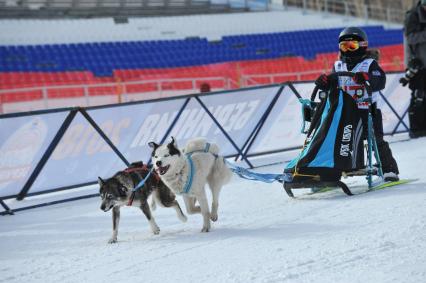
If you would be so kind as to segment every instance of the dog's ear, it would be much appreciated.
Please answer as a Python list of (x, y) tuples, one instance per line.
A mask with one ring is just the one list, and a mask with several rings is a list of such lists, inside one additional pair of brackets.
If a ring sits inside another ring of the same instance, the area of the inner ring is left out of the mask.
[(177, 143), (174, 137), (172, 135), (171, 138), (171, 142), (168, 144), (172, 144), (175, 148), (178, 148)]
[(150, 147), (155, 150), (156, 149), (160, 146), (154, 142), (150, 142), (148, 143), (149, 147)]
[(98, 184), (102, 187), (105, 183), (105, 182), (102, 178), (98, 176)]
[(169, 150), (170, 155), (179, 155), (179, 157), (181, 153), (177, 146), (177, 144), (173, 136), (172, 138), (171, 136), (172, 140), (167, 146), (167, 147)]

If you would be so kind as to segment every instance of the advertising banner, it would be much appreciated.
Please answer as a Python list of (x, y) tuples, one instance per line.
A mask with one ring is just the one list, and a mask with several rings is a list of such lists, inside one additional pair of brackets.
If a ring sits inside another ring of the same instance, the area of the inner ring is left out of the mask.
[[(111, 148), (81, 113), (78, 113), (29, 192), (36, 192), (48, 189), (96, 181), (98, 176), (105, 178), (111, 177), (118, 171), (126, 168), (126, 164), (115, 154)], [(178, 111), (183, 105), (185, 99), (177, 99), (146, 103), (126, 105), (88, 110), (87, 112), (111, 141), (125, 157), (129, 162), (140, 161), (148, 161), (150, 152), (145, 145), (149, 142), (148, 138), (159, 140), (163, 137), (167, 129), (172, 123)], [(171, 114), (160, 121), (152, 121), (151, 116), (165, 111)], [(144, 137), (148, 132), (149, 137)], [(143, 143), (143, 147), (138, 146)]]
[(304, 138), (300, 131), (302, 126), (301, 105), (297, 97), (287, 85), (277, 101), (260, 131), (255, 141), (249, 150), (248, 154), (272, 151), (300, 146), (303, 142)]
[[(207, 106), (217, 121), (239, 148), (241, 149), (272, 101), (281, 87), (278, 86), (263, 88), (257, 88), (249, 90), (220, 94), (215, 96), (209, 96), (201, 97), (202, 102)], [(210, 130), (203, 133), (198, 133), (192, 137), (199, 136), (204, 137), (220, 145), (221, 149), (221, 154), (226, 155), (234, 155), (238, 153), (236, 149), (217, 126), (213, 124), (213, 120), (210, 117), (207, 122), (213, 125)], [(185, 139), (191, 138), (188, 134)]]
[[(385, 134), (390, 134), (394, 133), (395, 129), (398, 125), (397, 132), (404, 132), (409, 130), (401, 123), (399, 123), (399, 118), (402, 117), (409, 107), (411, 95), (410, 97), (411, 90), (407, 87), (403, 87), (399, 82), (399, 80), (404, 74), (389, 74), (385, 77), (387, 77), (386, 88), (381, 92), (391, 105), (390, 107), (383, 99), (379, 99), (378, 106), (381, 109), (383, 118), (383, 126)], [(406, 126), (409, 127), (408, 115), (406, 114), (403, 120)], [(391, 106), (397, 112), (398, 116), (392, 111)]]
[[(170, 142), (170, 136), (174, 136), (179, 146), (183, 147), (190, 138), (199, 137), (205, 137), (208, 141), (220, 143), (222, 155), (234, 155), (239, 152), (231, 143), (198, 101), (192, 97), (171, 129), (171, 126), (188, 98), (182, 98), (119, 106), (94, 109), (87, 111), (90, 116), (129, 162), (141, 161), (148, 162), (151, 155), (151, 148), (147, 145), (151, 141), (159, 143), (165, 136), (170, 127), (171, 131), (164, 142)], [(111, 177), (118, 171), (126, 168), (126, 164), (118, 157), (88, 121), (79, 113), (74, 119), (67, 131), (31, 188), (30, 193), (79, 184), (96, 181), (98, 176), (105, 178)], [(242, 95), (240, 91), (199, 97), (202, 102), (214, 116), (217, 121), (240, 148), (256, 125), (253, 121), (258, 121), (279, 89), (277, 86), (247, 90)]]
[(15, 195), (19, 193), (59, 129), (69, 112), (64, 110), (64, 112), (26, 116), (4, 118), (0, 119), (0, 197)]

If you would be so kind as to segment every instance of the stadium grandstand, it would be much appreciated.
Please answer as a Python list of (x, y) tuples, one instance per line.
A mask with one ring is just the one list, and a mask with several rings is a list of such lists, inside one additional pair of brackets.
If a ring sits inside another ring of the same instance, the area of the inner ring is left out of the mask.
[(202, 84), (209, 84), (212, 90), (222, 90), (289, 81), (314, 80), (320, 73), (328, 72), (337, 55), (337, 38), (340, 31), (348, 25), (363, 26), (369, 37), (370, 48), (378, 49), (381, 54), (381, 66), (388, 72), (404, 70), (404, 58), (402, 24), (405, 12), (414, 1), (389, 1), (289, 0), (270, 2), (266, 0), (250, 1), (229, 1), (187, 0), (99, 1), (90, 0), (78, 1), (53, 0), (18, 1), (6, 0), (0, 3), (0, 113), (5, 113), (68, 106), (85, 106), (164, 97), (198, 92)]

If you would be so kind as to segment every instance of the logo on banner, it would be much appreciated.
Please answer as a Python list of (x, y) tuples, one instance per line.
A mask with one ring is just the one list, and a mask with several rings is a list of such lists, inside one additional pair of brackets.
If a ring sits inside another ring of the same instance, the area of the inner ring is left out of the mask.
[(340, 150), (340, 155), (346, 157), (348, 157), (350, 154), (350, 144), (352, 137), (352, 125), (346, 125), (344, 128), (341, 145)]
[(40, 117), (36, 117), (20, 127), (8, 138), (6, 140), (0, 149), (0, 189), (12, 182), (22, 179), (28, 175), (33, 160), (39, 151), (46, 137), (48, 129), (44, 121)]
[[(171, 134), (179, 140), (200, 136), (205, 137), (222, 134), (220, 130), (205, 110), (200, 107), (184, 110), (173, 130)], [(249, 102), (232, 103), (209, 108), (209, 110), (228, 134), (232, 134), (233, 131), (237, 131), (243, 129), (251, 119), (257, 108), (260, 103), (259, 100), (248, 101)], [(175, 118), (177, 112), (166, 112), (164, 113), (158, 113), (150, 115), (146, 118), (137, 133), (130, 146), (131, 148), (140, 146), (144, 146), (150, 141), (158, 141)]]
[[(52, 156), (53, 160), (62, 160), (68, 158), (75, 158), (81, 156), (93, 156), (98, 153), (111, 152), (112, 150), (103, 139), (90, 124), (84, 122), (73, 124), (69, 128), (58, 145)], [(117, 147), (120, 143), (122, 131), (129, 127), (131, 120), (130, 118), (123, 118), (116, 121), (109, 119), (99, 124), (100, 127), (103, 131)], [(67, 168), (68, 172), (72, 168), (78, 167), (78, 164), (74, 165), (69, 164)]]

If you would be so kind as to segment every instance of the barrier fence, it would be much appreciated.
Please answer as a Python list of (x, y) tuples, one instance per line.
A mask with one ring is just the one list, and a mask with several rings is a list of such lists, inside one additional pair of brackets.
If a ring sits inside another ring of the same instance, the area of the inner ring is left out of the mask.
[[(4, 214), (49, 204), (96, 196), (97, 193), (84, 194), (70, 198), (61, 197), (53, 202), (47, 202), (41, 198), (38, 204), (27, 206), (20, 205), (19, 201), (31, 196), (74, 190), (79, 187), (96, 184), (97, 177), (107, 178), (135, 161), (149, 161), (151, 151), (147, 144), (151, 141), (168, 142), (169, 136), (174, 136), (181, 147), (190, 139), (201, 136), (220, 145), (222, 155), (237, 158), (249, 168), (271, 164), (271, 160), (266, 161), (258, 160), (258, 156), (268, 156), (300, 147), (305, 137), (300, 134), (301, 122), (301, 108), (297, 95), (309, 99), (313, 86), (312, 82), (280, 84), (205, 94), (197, 94), (171, 98), (83, 108), (67, 108), (0, 115), (0, 203), (3, 209), (0, 213)], [(378, 106), (382, 109), (384, 120), (384, 130), (386, 134), (408, 131), (407, 112), (410, 98), (408, 89), (402, 88), (398, 82), (402, 74), (389, 74), (387, 85)], [(274, 159), (274, 163), (280, 161), (287, 161)]]

